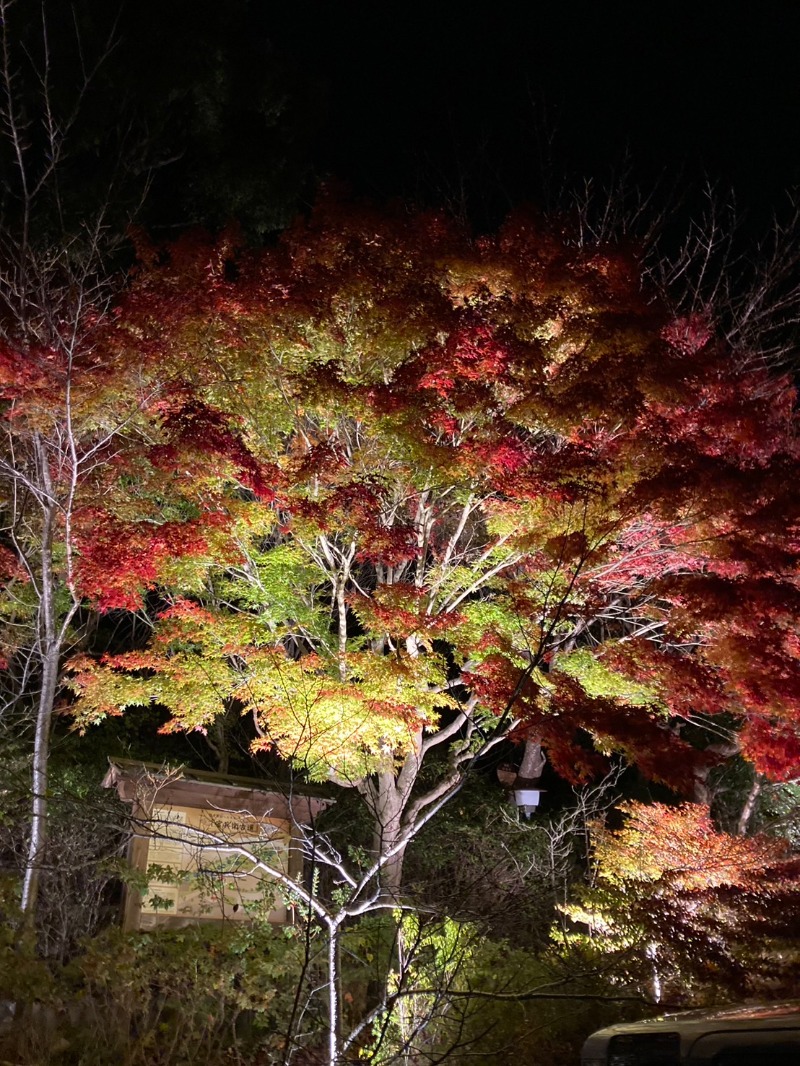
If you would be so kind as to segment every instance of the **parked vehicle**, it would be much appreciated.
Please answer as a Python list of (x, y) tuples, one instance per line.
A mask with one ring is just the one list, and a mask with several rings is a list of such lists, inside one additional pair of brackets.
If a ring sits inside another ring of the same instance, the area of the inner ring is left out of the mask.
[(583, 1066), (729, 1066), (800, 1066), (800, 1000), (793, 1001), (734, 1006), (669, 1014), (635, 1023), (618, 1024), (595, 1032), (585, 1042), (580, 1059)]

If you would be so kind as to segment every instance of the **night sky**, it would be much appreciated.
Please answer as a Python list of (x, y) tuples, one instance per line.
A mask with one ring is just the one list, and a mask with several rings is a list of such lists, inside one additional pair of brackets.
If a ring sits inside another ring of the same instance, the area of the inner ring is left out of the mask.
[[(497, 220), (517, 202), (543, 202), (586, 174), (602, 181), (627, 158), (633, 180), (646, 190), (655, 182), (698, 188), (705, 178), (737, 189), (740, 203), (766, 214), (800, 178), (798, 64), (800, 60), (800, 5), (789, 0), (724, 4), (719, 0), (642, 4), (490, 0), (482, 5), (433, 0), (428, 3), (348, 0), (74, 0), (85, 56), (93, 55), (115, 22), (116, 45), (97, 77), (97, 90), (86, 106), (86, 132), (72, 143), (73, 159), (86, 155), (76, 187), (80, 192), (88, 175), (117, 157), (114, 140), (130, 129), (143, 145), (133, 167), (154, 175), (145, 224), (173, 231), (195, 221), (215, 227), (236, 216), (262, 236), (281, 226), (298, 206), (311, 202), (319, 178), (344, 180), (359, 193), (454, 204), (464, 193), (476, 215)], [(67, 101), (80, 66), (72, 37), (74, 8), (62, 0), (46, 0), (55, 80)], [(21, 53), (37, 56), (40, 0), (20, 0), (11, 11)]]
[(277, 47), (327, 84), (329, 114), (316, 149), (321, 166), (374, 189), (409, 190), (424, 172), (450, 183), (480, 171), (482, 186), (493, 182), (513, 201), (534, 193), (551, 133), (556, 171), (597, 173), (618, 163), (627, 151), (644, 181), (664, 171), (694, 181), (702, 174), (737, 187), (746, 199), (772, 198), (798, 178), (800, 5), (789, 3), (723, 3), (710, 0), (668, 4), (500, 3), (480, 4), (313, 3), (299, 0), (285, 13), (276, 8), (272, 31)]

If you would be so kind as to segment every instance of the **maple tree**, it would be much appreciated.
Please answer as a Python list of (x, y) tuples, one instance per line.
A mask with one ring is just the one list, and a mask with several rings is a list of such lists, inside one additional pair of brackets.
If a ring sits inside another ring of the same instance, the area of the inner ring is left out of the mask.
[[(182, 386), (168, 415), (201, 468), (236, 452), (214, 564), (182, 575), (177, 565), (149, 648), (72, 664), (77, 720), (84, 725), (155, 700), (173, 714), (165, 729), (202, 730), (232, 706), (253, 717), (257, 748), (275, 749), (313, 777), (359, 788), (373, 813), (384, 888), (390, 896), (399, 891), (403, 851), (414, 831), (457, 791), (468, 766), (507, 736), (543, 744), (556, 771), (572, 781), (600, 769), (611, 752), (621, 752), (646, 775), (687, 793), (712, 758), (680, 736), (680, 726), (724, 714), (739, 727), (739, 747), (761, 773), (791, 775), (798, 755), (796, 605), (797, 501), (790, 488), (797, 463), (791, 383), (762, 373), (739, 375), (705, 319), (671, 320), (640, 288), (635, 258), (618, 250), (575, 249), (522, 214), (495, 235), (474, 240), (437, 215), (346, 209), (325, 199), (270, 250), (246, 251), (229, 234), (217, 242), (194, 236), (161, 251), (141, 244), (142, 266), (123, 307), (129, 343), (156, 355)], [(130, 581), (130, 570), (117, 553), (117, 580)]]
[(732, 836), (716, 830), (707, 807), (692, 803), (677, 807), (631, 803), (621, 806), (625, 824), (614, 830), (599, 822), (592, 827), (593, 874), (576, 901), (562, 908), (571, 922), (554, 936), (562, 951), (587, 958), (599, 952), (617, 983), (651, 985), (655, 1001), (685, 998), (692, 988), (695, 995), (708, 989), (715, 1000), (723, 988), (736, 995), (795, 995), (799, 973), (794, 945), (800, 919), (800, 866), (784, 840), (763, 835), (750, 837)]
[[(205, 569), (214, 558), (214, 532), (230, 520), (218, 504), (231, 468), (241, 482), (247, 473), (219, 456), (206, 477), (181, 448), (181, 430), (170, 422), (170, 386), (153, 363), (138, 357), (115, 339), (116, 319), (112, 310), (88, 306), (75, 308), (66, 322), (39, 320), (23, 329), (5, 329), (0, 348), (0, 480), (4, 493), (0, 557), (0, 652), (4, 678), (5, 719), (24, 720), (34, 704), (33, 819), (23, 899), (26, 910), (33, 912), (45, 839), (49, 745), (56, 702), (61, 690), (64, 655), (83, 643), (94, 611), (137, 610), (148, 587), (171, 579), (177, 564), (185, 579), (193, 564)], [(182, 454), (186, 468), (181, 478), (163, 470), (163, 454)], [(200, 486), (205, 496), (199, 503), (195, 494)]]

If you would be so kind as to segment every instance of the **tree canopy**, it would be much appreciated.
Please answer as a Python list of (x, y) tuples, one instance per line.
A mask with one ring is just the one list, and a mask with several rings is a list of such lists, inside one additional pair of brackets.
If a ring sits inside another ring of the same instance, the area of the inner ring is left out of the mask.
[[(230, 234), (218, 243), (192, 236), (164, 250), (143, 246), (141, 268), (120, 311), (124, 344), (157, 358), (167, 381), (159, 412), (172, 442), (149, 455), (168, 494), (170, 478), (197, 477), (196, 549), (158, 578), (142, 570), (141, 553), (110, 510), (100, 535), (82, 549), (85, 592), (107, 606), (128, 606), (157, 583), (166, 601), (148, 648), (71, 664), (79, 723), (155, 701), (171, 710), (171, 728), (202, 730), (231, 706), (253, 716), (257, 747), (273, 748), (312, 775), (361, 787), (391, 839), (459, 783), (465, 766), (507, 734), (543, 744), (557, 773), (573, 781), (599, 770), (610, 753), (621, 752), (648, 777), (686, 792), (714, 755), (680, 736), (687, 725), (722, 715), (738, 729), (741, 749), (758, 770), (779, 778), (793, 772), (798, 755), (796, 606), (797, 502), (791, 487), (797, 460), (791, 384), (763, 373), (741, 374), (705, 319), (671, 319), (640, 286), (635, 258), (614, 249), (577, 249), (524, 214), (511, 218), (496, 236), (473, 239), (440, 216), (344, 208), (329, 198), (267, 251), (245, 251)], [(444, 755), (436, 787), (419, 791), (419, 766), (435, 748)], [(118, 598), (108, 601), (96, 583), (101, 571)]]

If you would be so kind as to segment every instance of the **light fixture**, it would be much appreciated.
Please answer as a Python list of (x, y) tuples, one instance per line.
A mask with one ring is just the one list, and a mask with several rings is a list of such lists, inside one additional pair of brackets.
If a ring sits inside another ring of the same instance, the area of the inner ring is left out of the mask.
[(514, 803), (520, 813), (527, 819), (535, 812), (538, 807), (544, 790), (539, 788), (522, 787), (513, 789), (512, 794)]

